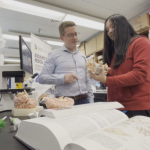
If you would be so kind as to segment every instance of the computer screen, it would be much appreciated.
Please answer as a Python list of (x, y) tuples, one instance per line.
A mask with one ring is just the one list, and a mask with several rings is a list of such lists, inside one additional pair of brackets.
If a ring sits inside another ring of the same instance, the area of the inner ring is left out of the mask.
[(33, 74), (32, 58), (32, 52), (31, 51), (21, 36), (19, 36), (19, 43), (20, 57), (20, 66), (22, 70), (31, 74)]

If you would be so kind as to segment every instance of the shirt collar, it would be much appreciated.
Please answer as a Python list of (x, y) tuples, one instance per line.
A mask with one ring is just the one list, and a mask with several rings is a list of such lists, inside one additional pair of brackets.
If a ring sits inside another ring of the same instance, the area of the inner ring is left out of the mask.
[[(64, 44), (62, 47), (62, 50), (67, 52), (71, 53), (65, 46)], [(76, 47), (76, 51), (73, 53), (77, 53), (79, 51)]]

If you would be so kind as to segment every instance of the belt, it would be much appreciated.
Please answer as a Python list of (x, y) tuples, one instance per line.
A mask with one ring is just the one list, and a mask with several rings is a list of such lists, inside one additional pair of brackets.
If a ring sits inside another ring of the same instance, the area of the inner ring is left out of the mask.
[(71, 96), (66, 96), (69, 97), (75, 100), (80, 99), (87, 98), (89, 96), (86, 94), (82, 94), (84, 95)]

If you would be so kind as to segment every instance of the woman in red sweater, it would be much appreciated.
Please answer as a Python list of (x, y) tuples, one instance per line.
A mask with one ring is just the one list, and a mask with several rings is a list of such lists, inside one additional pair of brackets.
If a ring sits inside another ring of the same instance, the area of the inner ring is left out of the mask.
[(104, 63), (107, 63), (111, 69), (106, 77), (103, 69), (100, 74), (101, 75), (96, 75), (91, 73), (92, 78), (96, 80), (106, 84), (108, 87), (108, 101), (118, 101), (124, 106), (123, 110), (127, 111), (126, 113), (130, 118), (137, 115), (150, 116), (150, 42), (146, 37), (137, 35), (137, 34), (124, 16), (120, 15), (112, 15), (105, 21), (104, 40), (104, 54), (103, 52)]

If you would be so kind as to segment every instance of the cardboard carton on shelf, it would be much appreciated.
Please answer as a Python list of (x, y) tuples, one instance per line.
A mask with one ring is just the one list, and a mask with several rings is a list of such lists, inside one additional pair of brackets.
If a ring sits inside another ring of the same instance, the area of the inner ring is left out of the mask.
[(88, 56), (96, 52), (96, 38), (94, 38), (89, 41), (85, 43), (86, 56)]
[(150, 18), (148, 13), (144, 13), (146, 14), (143, 14), (134, 19), (134, 28), (137, 33), (146, 32), (144, 31), (149, 30), (150, 26)]
[(78, 48), (80, 52), (84, 53), (86, 55), (85, 47), (85, 43), (81, 43), (81, 44)]

